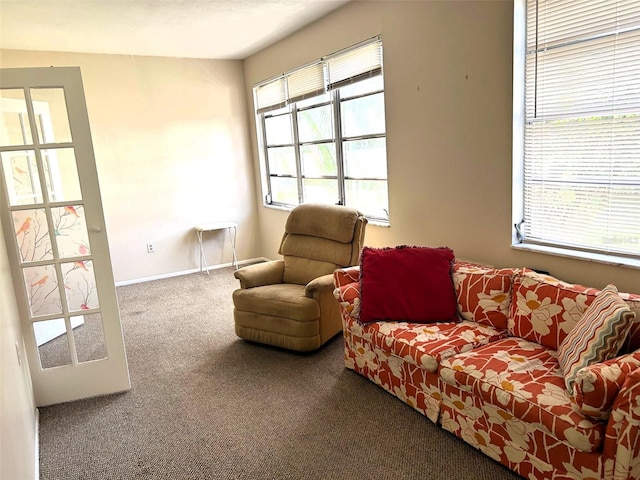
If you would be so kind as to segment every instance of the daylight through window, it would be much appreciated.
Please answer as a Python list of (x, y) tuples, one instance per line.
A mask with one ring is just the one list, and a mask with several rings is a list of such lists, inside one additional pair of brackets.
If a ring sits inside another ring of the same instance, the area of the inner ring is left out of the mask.
[(325, 57), (301, 68), (255, 86), (254, 91), (258, 131), (258, 141), (266, 177), (265, 203), (269, 205), (294, 206), (303, 203), (323, 203), (347, 205), (358, 209), (371, 219), (384, 223), (388, 222), (387, 162), (383, 72), (382, 67), (382, 44), (379, 37)]
[[(591, 0), (523, 0), (516, 3), (516, 29), (514, 91), (514, 244), (560, 248), (569, 254), (580, 252), (580, 256), (604, 255), (616, 262), (634, 264), (640, 260), (640, 2), (633, 0), (595, 2)], [(518, 61), (524, 73), (519, 75)]]

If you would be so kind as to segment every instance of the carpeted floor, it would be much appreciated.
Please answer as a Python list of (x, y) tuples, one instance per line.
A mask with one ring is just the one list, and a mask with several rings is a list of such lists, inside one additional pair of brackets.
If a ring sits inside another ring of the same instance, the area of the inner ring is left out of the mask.
[(299, 354), (242, 341), (234, 335), (231, 294), (238, 284), (230, 267), (205, 274), (194, 274), (117, 288), (132, 385), (130, 392), (40, 409), (40, 476), (42, 480), (166, 479), (179, 480), (218, 479), (418, 479), (422, 480), (481, 479), (501, 480), (521, 478), (438, 427), (399, 400), (343, 366), (341, 336), (336, 337), (317, 353)]

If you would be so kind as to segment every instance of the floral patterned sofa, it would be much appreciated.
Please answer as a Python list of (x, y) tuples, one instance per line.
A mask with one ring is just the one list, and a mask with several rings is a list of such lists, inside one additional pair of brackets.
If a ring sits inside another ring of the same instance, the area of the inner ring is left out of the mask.
[(597, 289), (575, 285), (526, 269), (508, 268), (498, 269), (466, 262), (454, 261), (451, 273), (457, 304), (458, 320), (432, 323), (389, 321), (361, 322), (361, 267), (351, 267), (334, 271), (335, 296), (342, 310), (345, 365), (374, 382), (442, 427), (527, 479), (640, 479), (640, 308), (640, 295), (618, 294), (637, 316), (618, 342), (619, 350), (613, 358), (588, 365), (575, 372), (573, 391), (569, 393), (557, 350), (600, 293)]

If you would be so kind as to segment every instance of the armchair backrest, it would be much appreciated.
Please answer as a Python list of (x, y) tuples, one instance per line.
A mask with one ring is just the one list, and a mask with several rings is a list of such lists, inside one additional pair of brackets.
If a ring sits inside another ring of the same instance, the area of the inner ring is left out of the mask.
[(305, 284), (313, 279), (332, 272), (336, 269), (358, 264), (363, 244), (367, 220), (362, 213), (355, 209), (343, 206), (319, 204), (302, 204), (292, 210), (287, 220), (279, 251), (284, 261), (283, 283)]

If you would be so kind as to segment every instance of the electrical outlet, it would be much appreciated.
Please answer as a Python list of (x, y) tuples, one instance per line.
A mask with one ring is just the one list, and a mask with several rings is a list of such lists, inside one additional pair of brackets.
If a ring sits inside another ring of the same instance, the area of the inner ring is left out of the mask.
[(147, 243), (147, 252), (149, 253), (153, 253), (155, 252), (155, 248), (154, 244), (150, 243)]

